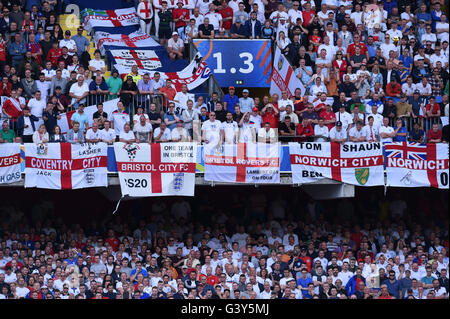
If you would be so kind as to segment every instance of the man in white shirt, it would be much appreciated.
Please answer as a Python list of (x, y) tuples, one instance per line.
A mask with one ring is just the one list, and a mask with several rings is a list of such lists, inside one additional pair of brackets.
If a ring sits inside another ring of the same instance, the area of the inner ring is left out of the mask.
[(189, 100), (194, 101), (195, 99), (195, 95), (190, 93), (188, 93), (188, 89), (186, 84), (182, 84), (181, 89), (181, 91), (176, 93), (176, 94), (173, 101), (179, 105), (183, 110), (186, 110), (187, 108), (187, 101)]
[(318, 52), (322, 52), (322, 49), (326, 50), (326, 60), (327, 62), (332, 60), (335, 53), (336, 53), (335, 48), (331, 43), (330, 45), (330, 38), (329, 36), (325, 36), (323, 39), (324, 43), (319, 46), (318, 51)]
[(87, 84), (85, 82), (84, 84), (84, 79), (83, 77), (79, 77), (76, 84), (74, 83), (71, 87), (69, 91), (69, 96), (72, 97), (71, 105), (77, 109), (80, 104), (84, 104), (86, 101), (86, 97), (89, 93), (89, 89)]
[(365, 141), (370, 142), (377, 142), (378, 140), (378, 129), (374, 124), (374, 118), (371, 114), (369, 117), (368, 115), (368, 123), (363, 129), (365, 133)]
[(42, 96), (40, 91), (36, 91), (35, 96), (34, 98), (30, 99), (28, 103), (28, 107), (30, 108), (31, 114), (35, 116), (40, 119), (42, 118), (42, 114), (44, 109), (46, 108), (46, 104), (45, 100), (41, 98)]
[(290, 25), (294, 25), (297, 23), (297, 19), (300, 18), (302, 21), (303, 23), (303, 17), (302, 12), (300, 9), (300, 1), (298, 0), (297, 1), (293, 1), (293, 8), (289, 9), (288, 13), (289, 19), (289, 23)]
[(169, 50), (169, 57), (173, 60), (179, 59), (183, 59), (184, 43), (182, 39), (178, 36), (178, 32), (173, 32), (171, 37), (168, 41), (167, 49)]
[(423, 77), (421, 82), (417, 83), (416, 86), (416, 90), (418, 90), (419, 91), (421, 96), (430, 96), (432, 92), (431, 86), (428, 82), (428, 78), (427, 77)]
[(353, 122), (350, 113), (346, 112), (345, 107), (345, 105), (341, 105), (338, 112), (335, 113), (336, 117), (336, 120), (341, 122), (342, 126), (342, 128), (344, 131), (348, 131), (349, 126), (351, 127)]
[[(266, 122), (263, 127), (258, 130), (258, 142), (261, 143), (274, 143), (275, 141), (275, 131), (270, 127), (270, 123), (268, 122)], [(280, 242), (281, 244), (281, 240), (280, 238)]]
[(347, 130), (345, 130), (343, 129), (343, 125), (341, 121), (337, 121), (335, 127), (332, 128), (329, 133), (330, 140), (331, 142), (344, 143), (347, 141)]
[(116, 136), (119, 136), (121, 131), (123, 131), (123, 128), (126, 123), (129, 123), (130, 119), (129, 114), (125, 112), (124, 111), (124, 106), (123, 104), (120, 100), (117, 104), (118, 110), (114, 111), (112, 114), (112, 124), (113, 124), (112, 128), (114, 128)]
[(436, 64), (439, 60), (442, 64), (444, 69), (446, 69), (448, 66), (448, 59), (442, 51), (440, 46), (438, 45), (436, 45), (434, 50), (436, 51), (429, 57), (430, 63), (435, 69), (436, 66)]
[(394, 19), (391, 24), (391, 29), (387, 30), (385, 34), (390, 36), (390, 43), (393, 44), (400, 41), (400, 40), (403, 36), (401, 31), (397, 29), (397, 23)]
[(169, 128), (167, 127), (166, 123), (162, 122), (159, 127), (154, 130), (154, 138), (156, 143), (165, 142), (170, 142), (171, 140), (171, 132)]
[(96, 49), (94, 55), (94, 59), (91, 59), (89, 62), (89, 69), (92, 73), (93, 78), (94, 77), (97, 76), (101, 76), (105, 73), (106, 69), (105, 62), (101, 59), (101, 55), (100, 50)]
[(209, 6), (209, 12), (204, 15), (205, 18), (209, 18), (209, 23), (214, 26), (214, 31), (217, 32), (222, 26), (222, 18), (221, 14), (220, 14), (215, 11), (216, 9), (216, 7), (214, 3), (210, 3)]
[(314, 141), (317, 142), (326, 142), (328, 141), (329, 133), (328, 127), (324, 125), (324, 120), (323, 118), (319, 118), (319, 120), (318, 125), (315, 125), (314, 128)]
[(361, 119), (356, 122), (356, 126), (351, 128), (349, 132), (349, 138), (351, 142), (362, 142), (366, 141), (366, 137), (365, 132), (362, 128), (363, 128)]
[(87, 130), (86, 135), (86, 142), (91, 143), (96, 143), (101, 141), (101, 132), (98, 128), (98, 124), (97, 122), (93, 122), (92, 127)]
[(216, 115), (214, 111), (212, 111), (209, 116), (209, 120), (203, 122), (201, 130), (202, 132), (202, 140), (207, 144), (216, 145), (220, 143), (221, 141), (220, 137), (220, 133), (222, 128), (221, 122), (217, 120), (216, 119)]
[(416, 86), (413, 82), (413, 79), (411, 75), (409, 75), (408, 77), (407, 75), (407, 79), (406, 83), (403, 83), (402, 86), (402, 92), (407, 96), (413, 96), (415, 89), (416, 91)]
[(235, 144), (237, 141), (238, 132), (239, 128), (237, 122), (233, 120), (233, 115), (231, 112), (227, 112), (226, 119), (226, 121), (222, 122), (221, 125), (221, 139), (222, 143), (229, 144)]
[(104, 129), (100, 131), (100, 135), (101, 141), (106, 143), (109, 144), (113, 144), (115, 140), (116, 136), (116, 135), (114, 130), (110, 128), (111, 124), (108, 120), (104, 122)]
[(426, 30), (425, 34), (422, 35), (421, 40), (421, 44), (426, 47), (426, 43), (427, 41), (431, 42), (432, 46), (433, 49), (437, 40), (436, 34), (432, 32), (431, 24), (426, 26)]
[(378, 113), (378, 109), (377, 105), (372, 105), (371, 109), (371, 113), (367, 114), (369, 115), (366, 119), (366, 125), (370, 124), (369, 123), (369, 117), (371, 116), (373, 119), (373, 124), (376, 129), (379, 130), (380, 126), (382, 126), (383, 122), (383, 118), (382, 114)]
[(129, 123), (125, 123), (123, 129), (120, 133), (119, 137), (119, 141), (127, 144), (131, 144), (136, 142), (136, 139), (134, 134), (131, 130), (130, 124)]
[(383, 120), (383, 125), (379, 127), (380, 141), (384, 143), (388, 142), (392, 142), (394, 137), (396, 136), (396, 134), (393, 128), (394, 127), (389, 126), (389, 119), (388, 117), (384, 117)]
[(71, 34), (70, 30), (66, 30), (64, 39), (60, 40), (59, 45), (60, 48), (66, 47), (68, 49), (68, 53), (71, 57), (72, 56), (77, 52), (77, 47), (75, 41), (70, 38)]
[(395, 52), (398, 52), (398, 48), (392, 43), (391, 44), (391, 39), (389, 35), (387, 34), (385, 34), (385, 42), (380, 45), (380, 48), (383, 55), (386, 60), (390, 59), (389, 58), (389, 53), (391, 50)]
[(262, 123), (262, 118), (258, 113), (258, 109), (257, 107), (253, 107), (252, 110), (251, 114), (250, 112), (249, 122), (251, 126), (257, 130), (259, 130), (260, 127), (261, 129)]
[(195, 27), (198, 29), (199, 26), (204, 23), (204, 15), (199, 8), (199, 4), (207, 4), (205, 13), (207, 13), (209, 7), (209, 3), (213, 1), (211, 0), (204, 0), (202, 1), (197, 1), (197, 7), (193, 9), (193, 14), (190, 18), (195, 20)]
[(45, 80), (45, 77), (44, 73), (40, 73), (39, 78), (39, 79), (36, 83), (37, 90), (41, 92), (41, 97), (45, 102), (47, 99), (47, 97), (49, 92), (50, 86), (50, 82)]

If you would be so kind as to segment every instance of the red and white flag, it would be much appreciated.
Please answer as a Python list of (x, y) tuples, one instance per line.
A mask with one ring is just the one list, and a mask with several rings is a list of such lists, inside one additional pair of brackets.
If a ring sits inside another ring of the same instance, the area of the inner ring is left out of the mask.
[(429, 187), (449, 189), (449, 149), (448, 144), (442, 143), (435, 143), (423, 144), (407, 142), (395, 142), (393, 143), (385, 143), (385, 158), (386, 162), (387, 186), (400, 187)]
[(204, 177), (206, 181), (226, 182), (235, 183), (249, 183), (253, 184), (268, 183), (280, 183), (280, 143), (269, 144), (261, 143), (240, 143), (238, 144), (227, 144), (214, 146), (204, 145)]
[(34, 187), (52, 189), (72, 189), (107, 186), (107, 147), (106, 143), (98, 143), (92, 144), (88, 143), (82, 144), (58, 143), (41, 144), (25, 143), (25, 187)]
[(351, 142), (343, 144), (333, 142), (315, 143), (306, 143), (308, 142), (297, 143), (291, 142), (289, 145), (292, 174), (292, 179), (294, 184), (299, 184), (315, 182), (320, 179), (327, 178), (349, 184), (360, 186), (383, 186), (384, 182), (383, 159), (381, 143), (353, 143)]
[(21, 180), (21, 167), (20, 144), (18, 143), (2, 143), (0, 146), (0, 184), (5, 183), (12, 183)]
[(149, 144), (145, 143), (135, 144), (128, 144), (117, 142), (114, 146), (115, 153), (122, 194), (134, 197), (159, 196), (194, 196), (197, 147), (196, 143), (159, 143)]
[(81, 12), (81, 16), (83, 20), (85, 29), (89, 32), (91, 32), (93, 28), (98, 27), (111, 27), (111, 28), (128, 26), (137, 25), (139, 24), (139, 19), (136, 13), (136, 9), (133, 7), (129, 8), (120, 9), (112, 10), (100, 10), (86, 9)]
[(72, 127), (71, 123), (71, 119), (72, 115), (76, 112), (75, 110), (59, 114), (61, 118), (57, 120), (57, 124), (59, 125), (61, 129), (61, 133), (65, 135)]
[(270, 94), (272, 95), (276, 93), (280, 96), (282, 91), (287, 91), (289, 97), (294, 96), (295, 91), (298, 87), (301, 91), (301, 96), (305, 95), (305, 89), (300, 79), (296, 77), (294, 70), (285, 56), (281, 54), (281, 50), (277, 47), (276, 49), (272, 72), (271, 79)]
[(104, 55), (106, 51), (105, 46), (123, 47), (132, 48), (154, 47), (158, 47), (161, 45), (157, 42), (147, 34), (141, 31), (136, 31), (128, 35), (124, 34), (113, 34), (99, 31), (94, 33), (94, 42), (96, 43), (96, 47), (100, 50), (102, 55)]

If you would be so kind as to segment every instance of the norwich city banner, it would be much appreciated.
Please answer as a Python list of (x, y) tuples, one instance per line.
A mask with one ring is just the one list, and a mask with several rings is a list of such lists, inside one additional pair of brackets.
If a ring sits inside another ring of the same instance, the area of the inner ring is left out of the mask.
[(206, 181), (210, 181), (236, 183), (252, 183), (250, 184), (276, 183), (280, 183), (280, 143), (267, 144), (265, 143), (241, 143), (232, 145), (228, 144), (221, 145), (215, 143), (214, 146), (204, 145), (204, 161), (205, 173), (204, 177)]
[(434, 143), (422, 144), (410, 142), (385, 143), (384, 155), (386, 164), (387, 186), (402, 187), (429, 187), (449, 189), (449, 149), (448, 144), (442, 143)]
[(21, 180), (21, 166), (20, 147), (20, 143), (2, 143), (0, 146), (0, 184), (7, 183), (11, 183), (16, 182)]
[(25, 143), (25, 187), (33, 187), (51, 189), (75, 189), (93, 187), (107, 187), (107, 147), (106, 143), (89, 143), (81, 144), (59, 143), (38, 144), (32, 143)]
[(134, 197), (159, 196), (194, 196), (197, 147), (196, 143), (158, 143), (150, 144), (146, 143), (134, 144), (127, 144), (120, 142), (114, 143), (114, 148), (122, 194)]
[(136, 9), (133, 7), (129, 8), (113, 10), (102, 10), (86, 9), (81, 12), (81, 19), (84, 24), (84, 28), (89, 32), (96, 27), (109, 27), (114, 28), (127, 26), (138, 25), (139, 23), (139, 19), (136, 13)]
[(384, 182), (383, 159), (381, 143), (353, 143), (351, 142), (343, 144), (333, 142), (315, 143), (302, 142), (298, 143), (291, 142), (289, 144), (292, 172), (292, 179), (294, 184), (311, 183), (323, 178), (327, 178), (349, 184), (360, 186), (383, 186)]

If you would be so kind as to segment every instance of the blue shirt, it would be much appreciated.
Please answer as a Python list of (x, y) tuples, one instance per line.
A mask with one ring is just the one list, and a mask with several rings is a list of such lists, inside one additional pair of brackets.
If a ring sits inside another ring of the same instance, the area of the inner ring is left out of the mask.
[[(167, 119), (169, 121), (174, 121), (175, 119), (174, 115), (175, 114), (171, 113), (168, 112), (164, 114), (163, 120)], [(175, 128), (176, 128), (177, 124), (178, 123), (174, 123), (166, 126), (171, 130)]]
[(72, 115), (71, 120), (74, 121), (78, 122), (80, 125), (80, 131), (82, 131), (82, 133), (85, 129), (85, 127), (88, 123), (88, 117), (84, 112), (81, 114), (78, 112), (77, 112)]
[(77, 33), (77, 35), (74, 35), (71, 39), (76, 43), (77, 49), (77, 55), (81, 58), (82, 53), (85, 51), (85, 47), (88, 46), (89, 48), (90, 44), (90, 43), (88, 39), (82, 35), (80, 37)]
[(424, 131), (420, 129), (419, 129), (417, 133), (414, 129), (409, 132), (409, 136), (414, 140), (420, 140), (420, 138), (424, 136)]
[[(143, 268), (141, 268), (140, 274), (141, 272), (145, 279), (146, 278), (148, 277), (148, 275), (147, 271)], [(132, 270), (130, 274), (130, 277), (134, 275), (135, 273), (136, 275), (137, 270), (136, 268)], [(135, 282), (137, 282), (136, 279)]]
[(400, 282), (397, 280), (396, 280), (392, 283), (391, 284), (390, 280), (386, 280), (382, 283), (385, 284), (386, 284), (388, 289), (389, 294), (393, 295), (394, 297), (398, 299), (400, 298), (399, 294), (399, 290), (401, 290)]
[[(394, 142), (403, 142), (407, 141), (407, 136), (395, 136), (393, 139)], [(398, 132), (399, 133), (408, 133), (406, 127), (402, 126)], [(397, 128), (395, 125), (394, 130), (394, 132)]]
[(232, 98), (229, 94), (226, 94), (223, 99), (224, 104), (226, 101), (227, 103), (227, 111), (232, 112), (233, 114), (235, 113), (234, 108), (237, 103), (239, 103), (239, 99), (235, 94)]
[(413, 60), (411, 56), (404, 57), (406, 56), (402, 55), (399, 58), (400, 61), (402, 61), (405, 67), (409, 68), (410, 66), (413, 62)]
[(376, 46), (374, 45), (372, 46), (366, 45), (367, 49), (368, 49), (369, 57), (374, 57), (376, 54)]
[[(304, 278), (301, 277), (297, 279), (297, 286), (301, 286), (303, 288), (307, 288), (310, 283), (314, 283), (313, 282), (311, 278), (302, 279)], [(302, 290), (303, 299), (304, 298), (305, 298), (308, 293), (307, 291)]]
[(418, 13), (417, 16), (417, 21), (423, 20), (427, 21), (431, 21), (432, 18), (430, 13), (424, 12), (426, 13)]

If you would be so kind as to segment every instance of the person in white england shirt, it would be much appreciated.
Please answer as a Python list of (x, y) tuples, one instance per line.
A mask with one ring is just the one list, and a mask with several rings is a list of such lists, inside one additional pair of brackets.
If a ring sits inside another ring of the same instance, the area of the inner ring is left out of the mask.
[(123, 129), (120, 133), (119, 137), (119, 141), (128, 144), (132, 144), (136, 142), (136, 139), (134, 134), (131, 130), (130, 124), (129, 123), (125, 123), (127, 124), (124, 124)]
[(266, 122), (263, 127), (258, 130), (258, 142), (263, 143), (274, 143), (275, 141), (275, 133), (274, 129), (270, 127), (270, 123), (268, 122)]
[(152, 130), (153, 132), (152, 126), (149, 122), (148, 120), (148, 116), (146, 117), (147, 114), (141, 114), (139, 117), (139, 122), (134, 124), (133, 129), (134, 135), (135, 133), (136, 142), (141, 143), (149, 143), (149, 145), (152, 141)]
[(91, 143), (96, 143), (101, 141), (101, 132), (98, 128), (98, 124), (97, 122), (93, 122), (92, 127), (87, 130), (86, 135), (86, 142)]
[(396, 134), (393, 128), (394, 127), (389, 126), (389, 119), (388, 117), (384, 117), (383, 120), (383, 125), (379, 127), (380, 141), (384, 143), (388, 142), (392, 142), (394, 137), (396, 136)]
[(160, 126), (154, 130), (154, 137), (155, 143), (168, 142), (172, 141), (171, 140), (171, 132), (169, 128), (167, 127), (166, 123), (162, 122), (161, 122)]
[(315, 125), (314, 128), (314, 141), (317, 142), (326, 142), (328, 141), (329, 133), (328, 127), (324, 125), (324, 120), (323, 118), (319, 118), (319, 120), (318, 125)]
[(107, 119), (104, 123), (104, 128), (105, 129), (101, 130), (100, 135), (101, 141), (104, 142), (108, 144), (113, 144), (116, 138), (116, 134), (114, 130), (110, 128), (111, 124), (112, 123), (108, 120)]
[(365, 133), (365, 141), (370, 142), (377, 142), (379, 138), (379, 134), (378, 129), (374, 124), (374, 118), (371, 114), (369, 117), (368, 115), (368, 123), (363, 129)]
[(236, 144), (237, 140), (237, 137), (239, 129), (237, 122), (233, 120), (233, 115), (231, 112), (227, 112), (226, 117), (226, 121), (222, 122), (221, 135), (221, 139), (222, 143), (229, 144)]
[(349, 138), (351, 142), (362, 142), (366, 141), (365, 131), (363, 129), (362, 122), (363, 121), (360, 120), (356, 121), (356, 126), (349, 130)]
[(209, 116), (209, 120), (203, 122), (201, 130), (202, 130), (202, 141), (203, 141), (207, 144), (215, 145), (220, 143), (220, 139), (221, 123), (220, 121), (216, 120), (216, 116), (215, 112), (210, 112)]
[(171, 132), (171, 136), (172, 142), (188, 142), (192, 139), (191, 138), (186, 128), (183, 127), (183, 120), (180, 120), (177, 124), (177, 125)]

